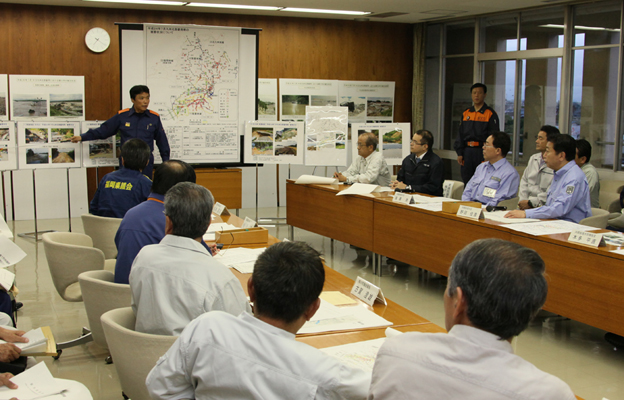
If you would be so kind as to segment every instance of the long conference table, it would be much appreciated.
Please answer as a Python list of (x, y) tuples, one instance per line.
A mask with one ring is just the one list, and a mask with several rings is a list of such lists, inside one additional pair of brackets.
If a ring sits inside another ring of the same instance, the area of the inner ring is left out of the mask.
[[(355, 281), (324, 265), (325, 271), (325, 280), (323, 291), (337, 291), (352, 298), (358, 303), (347, 307), (365, 307), (376, 314), (393, 323), (392, 328), (402, 332), (416, 332), (439, 333), (446, 332), (446, 330), (394, 302), (386, 297), (387, 305), (376, 302), (372, 307), (358, 299), (350, 293)], [(322, 348), (381, 338), (385, 337), (386, 327), (381, 328), (370, 328), (306, 334), (297, 334), (296, 340), (310, 345), (316, 348)], [(236, 226), (242, 226), (243, 220), (235, 215), (218, 217), (214, 222), (227, 222)], [(243, 274), (232, 268), (233, 273), (239, 280), (247, 294), (247, 283), (252, 274)], [(274, 237), (269, 235), (267, 243), (248, 245), (243, 246), (254, 248), (269, 246), (280, 241)], [(339, 220), (351, 225), (362, 226), (362, 222), (355, 219), (345, 219), (335, 216)], [(349, 197), (358, 205), (360, 198), (349, 196), (341, 196), (337, 199)], [(310, 220), (315, 220), (317, 215), (309, 213)], [(334, 199), (338, 188), (331, 188)], [(370, 247), (372, 248), (374, 238), (370, 237)], [(325, 208), (325, 213), (330, 213), (331, 209)], [(350, 216), (357, 217), (357, 214), (350, 213)], [(341, 234), (348, 235), (348, 229)], [(328, 188), (319, 187), (323, 192)], [(367, 237), (367, 233), (362, 232), (363, 237)], [(227, 245), (225, 245), (223, 251), (227, 251)], [(300, 208), (301, 212), (308, 211)], [(578, 400), (584, 399), (576, 396)]]
[(375, 253), (446, 276), (450, 265), (457, 252), (473, 241), (484, 238), (498, 238), (519, 243), (537, 251), (545, 262), (549, 290), (544, 310), (620, 335), (624, 335), (624, 256), (609, 251), (619, 248), (611, 246), (596, 248), (567, 242), (569, 234), (535, 236), (511, 230), (498, 223), (487, 220), (474, 221), (443, 212), (432, 212), (393, 202), (387, 193), (360, 195), (336, 196), (337, 192), (343, 189), (345, 185), (297, 185), (289, 180), (286, 185), (287, 197), (287, 224), (299, 228), (366, 249)]

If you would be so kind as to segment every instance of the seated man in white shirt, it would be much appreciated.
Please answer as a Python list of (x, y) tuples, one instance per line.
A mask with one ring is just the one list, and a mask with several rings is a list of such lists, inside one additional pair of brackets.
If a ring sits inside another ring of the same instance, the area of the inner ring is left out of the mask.
[(540, 129), (536, 137), (536, 149), (538, 153), (533, 154), (529, 159), (521, 179), (518, 194), (519, 201), (518, 208), (522, 210), (538, 207), (545, 205), (547, 200), (547, 193), (553, 179), (553, 170), (547, 166), (543, 158), (547, 145), (548, 141), (553, 141), (560, 132), (558, 128), (550, 125), (544, 125)]
[(589, 189), (591, 206), (593, 208), (600, 208), (599, 198), (600, 188), (599, 174), (598, 173), (593, 165), (589, 163), (592, 152), (592, 146), (586, 139), (576, 140), (576, 152), (575, 161), (584, 173), (587, 179)]
[(335, 172), (333, 176), (341, 182), (374, 184), (382, 186), (389, 186), (391, 181), (391, 174), (387, 164), (380, 151), (376, 151), (378, 144), (378, 140), (376, 135), (369, 132), (365, 132), (358, 137), (357, 145), (358, 155), (349, 168), (343, 173)]
[(213, 259), (209, 252), (200, 242), (211, 221), (211, 215), (214, 202), (213, 196), (206, 188), (190, 182), (180, 182), (167, 191), (164, 202), (166, 219), (165, 236), (160, 243), (143, 247), (134, 261), (129, 278), (132, 297), (132, 307), (136, 316), (136, 330), (140, 332), (163, 335), (179, 335), (187, 324), (197, 317), (209, 311), (220, 310), (236, 315), (251, 309), (239, 281), (226, 266)]
[(496, 239), (484, 239), (473, 242), (458, 253), (450, 266), (447, 289), (444, 295), (445, 320), (448, 333), (407, 333), (388, 339), (379, 350), (374, 367), (369, 399), (400, 399), (417, 398), (422, 400), (453, 399), (528, 399), (575, 400), (574, 395), (568, 385), (556, 377), (542, 371), (512, 352), (511, 339), (522, 332), (544, 304), (547, 294), (547, 283), (544, 275), (545, 265), (538, 253), (515, 243)]
[(370, 374), (343, 364), (336, 359), (308, 345), (295, 340), (295, 333), (313, 316), (320, 306), (319, 296), (324, 285), (325, 271), (318, 252), (302, 242), (283, 242), (273, 245), (261, 254), (255, 264), (253, 274), (248, 283), (248, 293), (254, 305), (254, 316), (244, 312), (237, 317), (221, 312), (206, 313), (190, 323), (178, 339), (161, 359), (147, 377), (146, 384), (152, 399), (339, 399), (365, 399), (370, 385)]

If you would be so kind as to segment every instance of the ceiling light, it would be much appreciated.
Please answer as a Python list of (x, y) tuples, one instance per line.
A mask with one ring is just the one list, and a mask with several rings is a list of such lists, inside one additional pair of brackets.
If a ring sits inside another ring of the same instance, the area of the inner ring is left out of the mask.
[[(613, 28), (595, 27), (577, 25), (573, 28), (576, 30), (598, 31), (618, 32), (620, 32), (620, 29)], [(546, 24), (544, 25), (540, 25), (540, 27), (551, 28), (564, 29), (564, 25), (552, 24)]]
[(188, 3), (187, 6), (200, 7), (222, 8), (237, 9), (263, 10), (266, 11), (276, 11), (281, 9), (283, 7), (269, 6), (243, 5), (229, 4), (202, 3)]
[(370, 12), (357, 11), (335, 10), (317, 9), (299, 8), (287, 7), (279, 10), (280, 11), (296, 12), (319, 13), (333, 14), (352, 15), (367, 15), (372, 13)]
[(116, 3), (138, 4), (151, 5), (159, 5), (178, 6), (182, 6), (187, 3), (184, 1), (168, 1), (146, 0), (82, 0), (85, 1), (99, 2)]

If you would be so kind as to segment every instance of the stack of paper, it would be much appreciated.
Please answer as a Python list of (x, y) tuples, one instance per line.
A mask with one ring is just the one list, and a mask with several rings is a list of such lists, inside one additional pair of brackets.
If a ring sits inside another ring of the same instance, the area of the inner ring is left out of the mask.
[(336, 346), (320, 349), (324, 352), (338, 359), (349, 366), (362, 369), (369, 372), (372, 372), (375, 360), (378, 352), (380, 348), (385, 341), (387, 337), (391, 337), (403, 333), (388, 327), (386, 330), (386, 338), (382, 338)]
[(245, 248), (229, 248), (218, 253), (214, 258), (225, 265), (231, 268), (234, 268), (241, 273), (253, 273), (254, 264), (258, 257), (266, 248), (257, 248), (253, 249)]
[(337, 307), (321, 299), (321, 306), (314, 316), (299, 330), (300, 334), (360, 329), (378, 327), (389, 326), (393, 324), (373, 312), (364, 307), (359, 306), (343, 307)]
[[(22, 350), (21, 355), (26, 356), (33, 354), (42, 353), (46, 351), (47, 347), (47, 339), (44, 334), (41, 328), (37, 328), (29, 331), (22, 336), (30, 340), (26, 343), (13, 343), (14, 345)], [(0, 344), (8, 343), (6, 341), (0, 340)]]
[(93, 399), (87, 388), (83, 384), (74, 381), (59, 379), (55, 379), (44, 362), (39, 363), (16, 376), (10, 379), (19, 387), (16, 389), (10, 389), (6, 387), (0, 387), (0, 399), (17, 398), (21, 400), (47, 399), (54, 400), (58, 399), (69, 400), (91, 400)]
[(23, 259), (27, 255), (24, 251), (11, 240), (7, 237), (0, 234), (0, 268), (4, 268), (17, 263)]
[(504, 210), (506, 211), (500, 211), (484, 212), (484, 218), (490, 220), (506, 224), (532, 223), (541, 221), (537, 219), (525, 218), (507, 218), (503, 217), (510, 211)]
[(533, 235), (549, 235), (565, 233), (569, 233), (576, 230), (585, 231), (597, 230), (598, 228), (582, 225), (567, 221), (561, 220), (554, 220), (550, 221), (540, 221), (528, 223), (523, 223), (503, 225), (505, 227), (517, 231)]
[(344, 195), (360, 195), (374, 193), (387, 192), (391, 192), (394, 190), (388, 187), (383, 187), (378, 185), (372, 184), (355, 183), (348, 188), (337, 193), (337, 196)]
[(310, 175), (301, 175), (295, 182), (295, 184), (335, 184), (339, 182), (336, 178), (332, 178)]

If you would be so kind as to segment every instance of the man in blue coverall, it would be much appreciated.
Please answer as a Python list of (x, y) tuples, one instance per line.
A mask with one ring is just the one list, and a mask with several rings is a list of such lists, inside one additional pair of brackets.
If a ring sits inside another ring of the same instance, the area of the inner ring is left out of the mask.
[[(108, 138), (119, 132), (121, 137), (121, 146), (129, 139), (136, 138), (143, 140), (149, 147), (152, 152), (154, 148), (154, 141), (156, 141), (163, 162), (169, 160), (170, 156), (170, 147), (158, 113), (148, 109), (150, 98), (149, 87), (142, 85), (138, 85), (131, 88), (130, 95), (133, 107), (119, 111), (117, 115), (114, 116), (105, 122), (97, 129), (91, 129), (82, 135), (73, 137), (72, 142), (76, 143), (82, 141), (100, 140)], [(154, 158), (150, 155), (149, 163), (143, 170), (143, 174), (152, 179)]]
[(576, 150), (575, 139), (566, 134), (562, 134), (547, 143), (544, 159), (548, 167), (554, 171), (554, 176), (548, 194), (546, 205), (528, 210), (514, 210), (507, 213), (504, 217), (513, 218), (561, 219), (577, 223), (583, 219), (592, 216), (589, 189), (585, 175), (575, 162)]
[(118, 170), (105, 175), (100, 181), (96, 192), (89, 208), (91, 214), (104, 217), (123, 218), (128, 210), (146, 200), (151, 190), (152, 181), (142, 173), (149, 160), (151, 153), (149, 147), (139, 139), (130, 139), (122, 146), (121, 153), (122, 167)]

